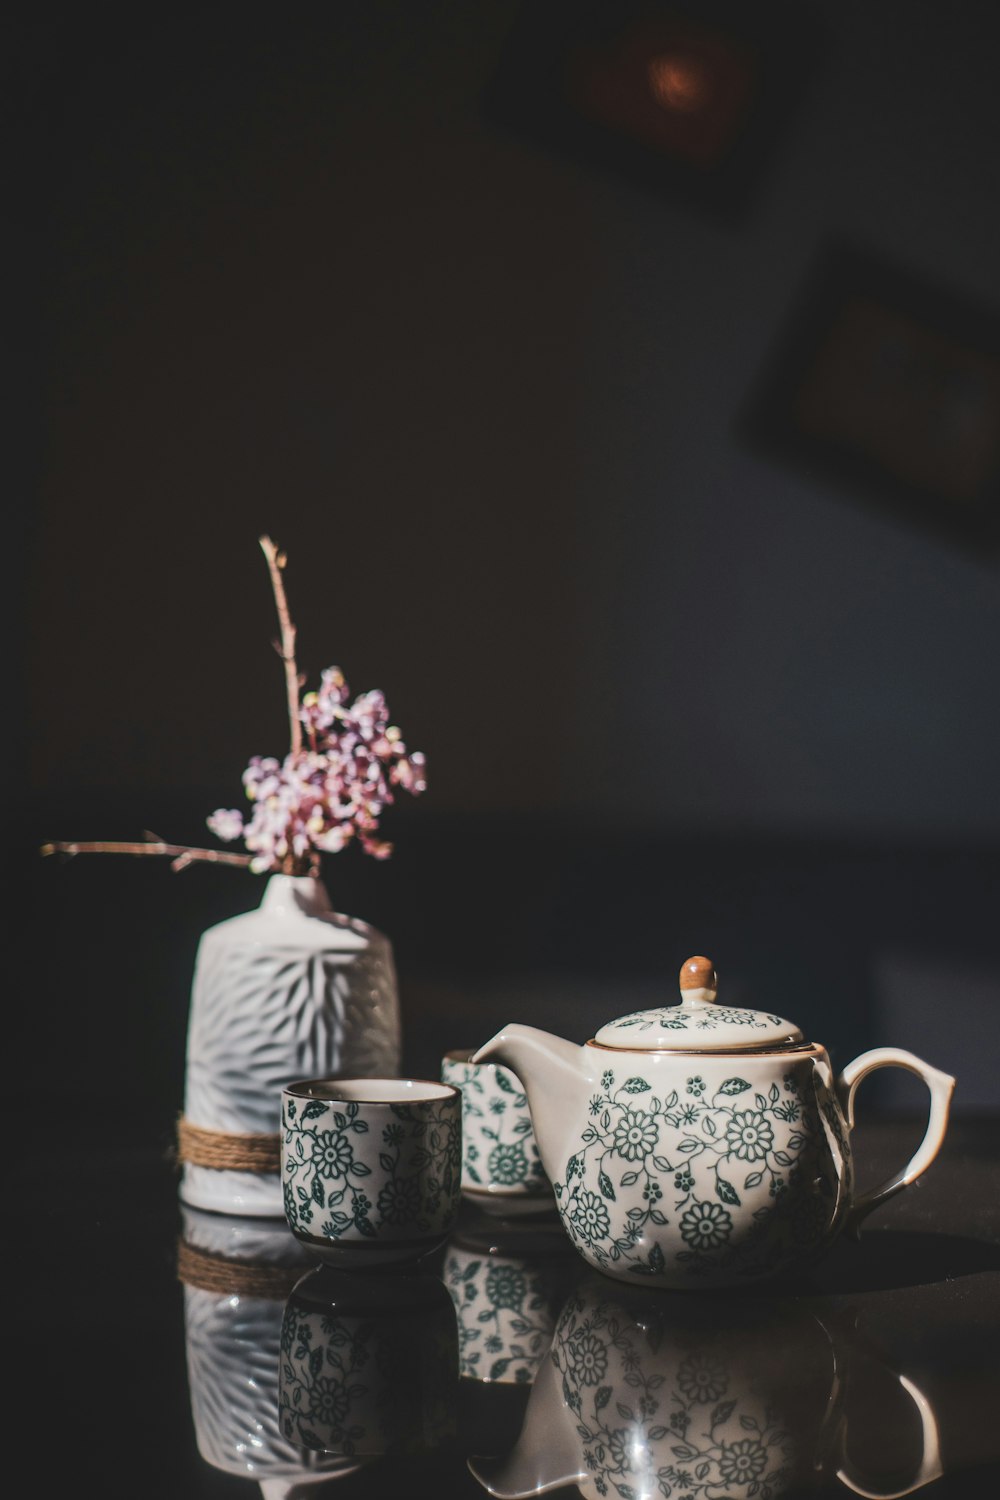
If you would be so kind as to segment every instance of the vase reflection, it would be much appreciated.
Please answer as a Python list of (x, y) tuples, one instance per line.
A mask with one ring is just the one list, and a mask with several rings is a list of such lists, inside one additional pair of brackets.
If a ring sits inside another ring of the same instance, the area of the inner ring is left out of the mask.
[[(469, 1458), (469, 1469), (491, 1496), (513, 1500), (574, 1483), (586, 1498), (625, 1495), (686, 1500), (771, 1500), (839, 1486), (873, 1500), (896, 1500), (938, 1479), (942, 1473), (935, 1412), (911, 1379), (890, 1370), (857, 1336), (851, 1317), (835, 1309), (815, 1310), (804, 1302), (726, 1297), (676, 1300), (661, 1293), (618, 1288), (603, 1277), (584, 1280), (563, 1304), (549, 1350), (535, 1377), (517, 1443), (503, 1455)], [(851, 1399), (853, 1379), (862, 1365), (880, 1381), (878, 1466), (867, 1474), (850, 1459), (851, 1440), (874, 1414)]]
[(319, 1265), (300, 1279), (287, 1299), (282, 1322), (278, 1388), (280, 1427), (284, 1439), (306, 1450), (351, 1460), (432, 1452), (457, 1437), (456, 1397), (459, 1378), (458, 1332), (454, 1305), (439, 1276), (418, 1270), (357, 1273)]
[(291, 1500), (306, 1492), (316, 1495), (316, 1485), (356, 1471), (359, 1463), (348, 1458), (304, 1450), (281, 1434), (278, 1413), (279, 1348), (286, 1296), (312, 1262), (283, 1221), (214, 1214), (182, 1206), (182, 1230), (177, 1249), (177, 1276), (183, 1284), (187, 1372), (192, 1420), (199, 1454), (210, 1466), (228, 1474), (258, 1481), (264, 1500)]

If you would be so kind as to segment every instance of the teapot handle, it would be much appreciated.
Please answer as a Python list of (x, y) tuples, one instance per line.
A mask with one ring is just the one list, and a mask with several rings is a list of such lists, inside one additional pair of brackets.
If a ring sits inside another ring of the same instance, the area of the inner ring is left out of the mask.
[(862, 1220), (876, 1207), (901, 1191), (922, 1175), (940, 1150), (948, 1125), (951, 1099), (956, 1080), (905, 1050), (887, 1047), (873, 1049), (862, 1054), (844, 1068), (837, 1081), (837, 1091), (849, 1130), (854, 1128), (854, 1101), (856, 1090), (863, 1079), (876, 1069), (887, 1066), (898, 1066), (916, 1074), (925, 1082), (930, 1094), (929, 1117), (924, 1137), (912, 1158), (896, 1175), (857, 1197), (849, 1210), (845, 1223), (846, 1232), (858, 1239)]
[(866, 1500), (898, 1500), (935, 1481), (943, 1475), (938, 1426), (933, 1406), (920, 1389), (909, 1378), (897, 1373), (896, 1378), (916, 1407), (921, 1426), (921, 1461), (916, 1474), (905, 1487), (893, 1490), (872, 1489), (867, 1482), (860, 1480), (846, 1453), (846, 1447), (842, 1438), (841, 1465), (837, 1471), (837, 1480)]

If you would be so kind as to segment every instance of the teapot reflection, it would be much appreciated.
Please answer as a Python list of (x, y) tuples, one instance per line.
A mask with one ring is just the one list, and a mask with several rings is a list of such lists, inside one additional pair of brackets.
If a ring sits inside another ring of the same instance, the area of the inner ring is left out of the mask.
[(357, 1459), (305, 1451), (282, 1437), (278, 1419), (278, 1359), (285, 1298), (312, 1262), (284, 1222), (211, 1213), (183, 1206), (176, 1275), (183, 1285), (187, 1371), (192, 1420), (199, 1454), (209, 1465), (227, 1474), (257, 1480), (264, 1500), (291, 1500), (321, 1482), (342, 1477), (360, 1467)]
[(354, 1272), (319, 1265), (300, 1279), (286, 1301), (282, 1325), (278, 1393), (281, 1432), (286, 1440), (306, 1450), (365, 1460), (389, 1454), (420, 1454), (445, 1446), (457, 1435), (455, 1403), (459, 1377), (458, 1333), (454, 1305), (439, 1276), (420, 1270)]
[[(771, 1298), (748, 1301), (724, 1296), (674, 1301), (654, 1292), (621, 1288), (600, 1277), (582, 1282), (562, 1307), (549, 1353), (536, 1374), (517, 1444), (502, 1456), (469, 1458), (467, 1466), (491, 1496), (515, 1500), (574, 1483), (587, 1499), (617, 1494), (683, 1500), (775, 1500), (782, 1495), (817, 1492), (835, 1481), (870, 1500), (896, 1500), (936, 1480), (942, 1473), (935, 1416), (923, 1393), (869, 1352), (842, 1310)], [(879, 1405), (879, 1473), (862, 1474), (849, 1458), (848, 1425), (861, 1426), (866, 1414), (851, 1402), (852, 1369), (874, 1364), (886, 1393)], [(920, 1440), (913, 1443), (911, 1414), (919, 1418)]]

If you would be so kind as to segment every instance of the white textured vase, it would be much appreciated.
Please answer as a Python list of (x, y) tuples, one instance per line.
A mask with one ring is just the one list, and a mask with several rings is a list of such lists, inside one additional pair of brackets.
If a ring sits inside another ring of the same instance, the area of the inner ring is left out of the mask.
[(379, 1076), (398, 1074), (401, 1062), (401, 1021), (395, 965), (390, 940), (366, 923), (334, 912), (321, 879), (270, 875), (259, 907), (210, 927), (202, 936), (196, 955), (187, 1035), (184, 1124), (221, 1135), (238, 1150), (241, 1137), (275, 1137), (275, 1170), (240, 1170), (183, 1160), (180, 1197), (194, 1207), (230, 1214), (282, 1216), (283, 1204), (277, 1157), (282, 1088), (300, 1079), (330, 1075)]

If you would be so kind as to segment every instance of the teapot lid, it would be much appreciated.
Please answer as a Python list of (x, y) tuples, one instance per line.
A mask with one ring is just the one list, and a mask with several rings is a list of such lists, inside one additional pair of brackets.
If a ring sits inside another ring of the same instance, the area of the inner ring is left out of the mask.
[(717, 977), (713, 963), (705, 957), (696, 956), (687, 960), (680, 970), (680, 1001), (674, 1005), (632, 1013), (607, 1023), (598, 1030), (593, 1040), (598, 1045), (619, 1049), (718, 1052), (771, 1050), (802, 1045), (805, 1039), (800, 1029), (780, 1016), (756, 1010), (731, 1008), (716, 1003)]

